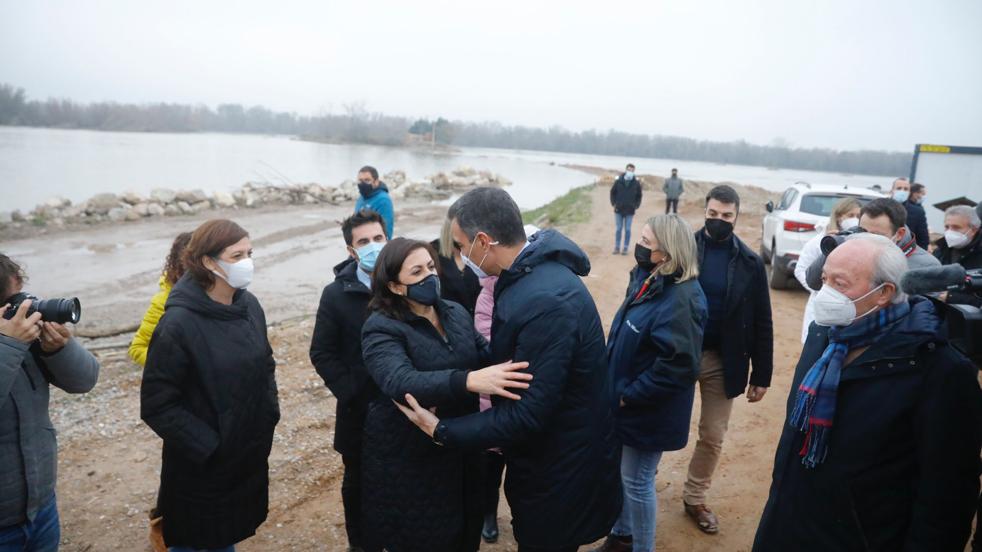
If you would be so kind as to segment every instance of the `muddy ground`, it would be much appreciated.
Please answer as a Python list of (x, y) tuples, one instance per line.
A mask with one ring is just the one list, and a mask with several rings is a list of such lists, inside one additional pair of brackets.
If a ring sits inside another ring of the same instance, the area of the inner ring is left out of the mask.
[[(332, 447), (335, 402), (311, 366), (307, 354), (319, 289), (333, 278), (330, 268), (343, 257), (343, 244), (336, 221), (346, 215), (346, 209), (291, 209), (232, 213), (255, 238), (257, 273), (253, 289), (270, 314), (272, 343), (277, 358), (282, 420), (277, 428), (271, 458), (270, 517), (255, 537), (239, 545), (240, 551), (295, 550), (342, 550), (346, 549), (340, 493), (342, 465)], [(63, 527), (63, 551), (138, 551), (146, 550), (147, 515), (158, 485), (160, 441), (139, 419), (140, 371), (125, 357), (124, 334), (89, 341), (104, 366), (96, 390), (80, 397), (54, 392), (51, 406), (60, 438), (59, 498)], [(791, 374), (800, 349), (799, 334), (804, 292), (774, 292), (775, 370), (772, 389), (760, 404), (738, 399), (709, 503), (721, 517), (720, 534), (704, 536), (682, 514), (681, 489), (691, 448), (664, 455), (658, 476), (658, 549), (665, 551), (749, 550), (768, 489), (773, 452), (780, 431)], [(157, 223), (129, 225), (6, 243), (3, 247), (28, 263), (34, 288), (49, 294), (78, 294), (83, 297), (85, 321), (78, 330), (87, 335), (110, 334), (136, 324), (156, 286), (156, 276), (171, 235), (204, 220), (204, 216)], [(590, 256), (594, 271), (585, 279), (608, 326), (622, 299), (632, 256), (612, 256), (613, 218), (605, 187), (594, 189), (591, 222), (564, 229)], [(436, 237), (442, 209), (409, 205), (398, 212), (397, 233), (428, 239)], [(737, 233), (755, 249), (760, 242), (760, 218), (768, 192), (746, 189)], [(498, 544), (481, 547), (490, 551), (515, 551), (506, 500), (500, 501), (501, 538)], [(701, 197), (694, 192), (684, 197), (679, 210), (695, 229), (702, 219)], [(639, 233), (643, 219), (663, 210), (663, 194), (647, 193), (632, 230)]]

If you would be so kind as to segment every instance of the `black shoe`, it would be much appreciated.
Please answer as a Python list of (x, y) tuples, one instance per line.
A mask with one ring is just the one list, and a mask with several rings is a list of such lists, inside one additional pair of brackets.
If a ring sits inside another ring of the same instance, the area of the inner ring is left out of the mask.
[(484, 518), (484, 522), (482, 532), (482, 537), (485, 542), (490, 544), (498, 541), (499, 533), (496, 514), (487, 514)]
[(591, 552), (631, 552), (633, 540), (632, 536), (621, 536), (610, 534), (601, 546), (590, 551)]

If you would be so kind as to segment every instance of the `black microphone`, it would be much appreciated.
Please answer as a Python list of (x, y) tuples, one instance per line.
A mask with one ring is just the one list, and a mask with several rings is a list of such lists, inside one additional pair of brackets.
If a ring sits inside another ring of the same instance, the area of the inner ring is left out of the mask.
[(952, 264), (942, 266), (908, 270), (901, 279), (900, 286), (905, 293), (913, 295), (947, 291), (951, 287), (959, 288), (966, 284), (966, 271), (960, 264)]

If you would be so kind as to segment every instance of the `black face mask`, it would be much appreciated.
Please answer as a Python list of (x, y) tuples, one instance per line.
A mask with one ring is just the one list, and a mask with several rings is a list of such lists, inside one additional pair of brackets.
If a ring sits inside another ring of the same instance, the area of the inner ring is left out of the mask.
[(656, 264), (650, 260), (652, 250), (636, 242), (634, 254), (638, 267), (644, 271), (649, 272), (655, 268)]
[(406, 297), (420, 304), (427, 306), (433, 306), (439, 301), (440, 297), (441, 287), (439, 278), (435, 275), (431, 275), (414, 284), (407, 285)]
[(734, 227), (733, 223), (728, 222), (721, 219), (706, 219), (705, 224), (705, 228), (708, 234), (714, 241), (721, 242), (727, 240), (732, 235)]
[(375, 189), (371, 183), (359, 182), (357, 185), (359, 191), (362, 196), (367, 198), (373, 191)]

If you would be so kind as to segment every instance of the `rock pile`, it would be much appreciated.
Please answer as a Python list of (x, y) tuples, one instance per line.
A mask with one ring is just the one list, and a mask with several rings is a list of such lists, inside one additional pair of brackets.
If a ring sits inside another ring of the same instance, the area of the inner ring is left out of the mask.
[[(0, 212), (0, 226), (11, 225), (16, 227), (33, 224), (37, 226), (135, 221), (151, 217), (191, 215), (212, 209), (255, 208), (270, 205), (305, 205), (354, 203), (358, 196), (357, 184), (349, 179), (336, 186), (326, 186), (315, 183), (283, 185), (249, 182), (233, 192), (217, 191), (209, 195), (201, 190), (174, 190), (163, 188), (154, 189), (145, 197), (133, 192), (99, 194), (77, 205), (62, 197), (51, 198), (26, 214), (19, 211)], [(441, 172), (420, 181), (410, 180), (404, 171), (393, 171), (381, 177), (394, 199), (429, 201), (445, 200), (458, 193), (477, 186), (508, 186), (512, 182), (499, 175), (466, 167), (461, 167), (448, 173)]]

